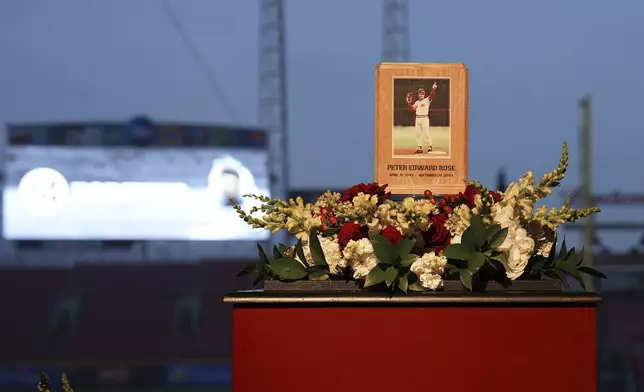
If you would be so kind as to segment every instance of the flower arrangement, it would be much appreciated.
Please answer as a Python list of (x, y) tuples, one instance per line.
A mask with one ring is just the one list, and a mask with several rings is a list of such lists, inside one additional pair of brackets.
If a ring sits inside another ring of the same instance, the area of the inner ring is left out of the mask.
[(459, 279), (468, 290), (484, 289), (486, 282), (497, 281), (507, 286), (516, 280), (559, 280), (566, 286), (566, 276), (583, 283), (582, 274), (605, 278), (603, 274), (583, 264), (583, 253), (567, 248), (564, 239), (558, 248), (556, 233), (558, 226), (600, 212), (597, 207), (572, 209), (569, 198), (562, 207), (548, 209), (546, 205), (536, 206), (537, 202), (547, 197), (565, 176), (568, 164), (568, 151), (565, 142), (557, 169), (542, 176), (538, 184), (530, 171), (502, 192), (493, 192), (477, 181), (468, 181), (463, 193), (436, 198), (429, 189), (422, 198), (407, 197), (400, 202), (391, 201), (385, 186), (374, 183), (356, 185), (340, 194), (328, 191), (317, 198), (316, 203), (304, 203), (301, 197), (287, 201), (254, 195), (243, 195), (259, 200), (262, 204), (245, 213), (239, 205), (232, 203), (240, 217), (251, 226), (277, 232), (284, 229), (298, 238), (295, 246), (274, 246), (271, 259), (259, 244), (259, 262), (246, 267), (240, 274), (256, 273), (255, 286), (266, 278), (286, 281), (303, 280), (356, 280), (363, 283), (363, 287), (381, 287), (406, 292), (442, 289), (444, 280)]

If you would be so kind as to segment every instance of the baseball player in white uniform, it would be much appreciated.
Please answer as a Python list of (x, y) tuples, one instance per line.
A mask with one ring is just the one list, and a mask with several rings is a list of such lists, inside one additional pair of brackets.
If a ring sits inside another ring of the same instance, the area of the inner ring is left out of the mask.
[(418, 148), (415, 152), (415, 154), (423, 154), (423, 139), (427, 139), (428, 145), (427, 153), (432, 152), (432, 141), (430, 131), (430, 126), (429, 109), (432, 101), (436, 96), (436, 92), (438, 88), (437, 84), (434, 82), (430, 93), (427, 97), (424, 89), (420, 88), (417, 93), (418, 97), (417, 101), (413, 102), (413, 92), (409, 92), (407, 95), (408, 110), (415, 112), (416, 117), (415, 122), (415, 127), (417, 143)]

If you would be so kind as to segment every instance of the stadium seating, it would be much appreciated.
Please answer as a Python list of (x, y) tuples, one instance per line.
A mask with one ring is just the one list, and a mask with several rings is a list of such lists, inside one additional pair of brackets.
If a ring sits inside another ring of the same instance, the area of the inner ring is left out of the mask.
[[(243, 263), (235, 262), (213, 262), (201, 264), (105, 265), (81, 265), (72, 269), (26, 269), (0, 270), (0, 309), (3, 321), (0, 325), (0, 334), (3, 343), (0, 347), (0, 363), (29, 363), (40, 362), (74, 364), (113, 363), (138, 365), (167, 363), (177, 359), (225, 362), (230, 361), (232, 328), (231, 308), (220, 301), (225, 293), (240, 288), (249, 288), (233, 278)], [(53, 334), (53, 317), (57, 299), (63, 295), (71, 295), (80, 301), (73, 331), (63, 336)], [(178, 301), (186, 295), (201, 299), (200, 323), (188, 331), (177, 331), (173, 322), (176, 313)]]
[(52, 314), (58, 296), (65, 293), (69, 287), (69, 270), (59, 269), (40, 269), (36, 270), (18, 269), (1, 269), (0, 274), (0, 312), (2, 321), (0, 325), (0, 362), (22, 363), (39, 362), (47, 362), (56, 359), (61, 349), (53, 333)]

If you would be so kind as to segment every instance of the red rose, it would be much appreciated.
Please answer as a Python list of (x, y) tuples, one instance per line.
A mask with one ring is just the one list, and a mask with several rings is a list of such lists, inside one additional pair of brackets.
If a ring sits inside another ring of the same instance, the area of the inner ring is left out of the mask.
[(386, 227), (379, 233), (388, 240), (390, 244), (395, 246), (402, 241), (403, 237), (399, 230), (397, 229), (393, 226), (390, 225)]
[(498, 203), (501, 199), (502, 198), (500, 193), (493, 191), (489, 191), (489, 193), (495, 203)]
[(356, 223), (347, 223), (342, 226), (338, 234), (338, 242), (343, 250), (350, 240), (358, 241), (359, 240), (366, 237), (368, 234), (368, 227), (362, 227)]
[(464, 204), (471, 208), (475, 205), (474, 197), (480, 194), (480, 193), (479, 189), (472, 185), (468, 185), (465, 190), (462, 194), (460, 194)]
[(425, 243), (425, 248), (432, 248), (435, 253), (439, 253), (445, 247), (450, 244), (451, 238), (451, 234), (445, 227), (445, 223), (447, 219), (446, 214), (438, 214), (430, 217), (431, 225), (427, 231), (422, 232), (423, 239)]
[(344, 191), (342, 197), (341, 195), (340, 201), (350, 201), (356, 196), (360, 193), (367, 195), (373, 196), (374, 195), (378, 197), (378, 202), (379, 204), (383, 202), (389, 198), (391, 194), (390, 192), (386, 192), (387, 184), (381, 186), (377, 183), (371, 183), (367, 184), (361, 183)]

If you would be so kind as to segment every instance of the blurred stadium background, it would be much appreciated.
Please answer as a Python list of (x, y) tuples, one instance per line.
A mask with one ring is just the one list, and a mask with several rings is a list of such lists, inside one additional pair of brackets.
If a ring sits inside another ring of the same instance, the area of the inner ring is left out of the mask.
[[(28, 124), (5, 124), (0, 142), (2, 162), (2, 239), (0, 243), (0, 338), (0, 391), (34, 390), (39, 370), (49, 372), (55, 387), (59, 372), (66, 371), (77, 391), (197, 390), (222, 391), (230, 389), (232, 324), (230, 307), (220, 301), (226, 292), (249, 287), (250, 281), (232, 278), (244, 263), (255, 259), (255, 241), (266, 242), (266, 238), (245, 228), (228, 237), (229, 205), (207, 212), (203, 221), (187, 214), (166, 218), (164, 225), (175, 225), (172, 231), (154, 231), (153, 210), (146, 225), (133, 226), (141, 209), (149, 207), (146, 195), (162, 186), (173, 194), (178, 209), (198, 205), (201, 196), (243, 193), (245, 171), (251, 172), (253, 190), (279, 197), (302, 195), (309, 200), (324, 190), (289, 188), (285, 158), (287, 108), (285, 102), (284, 5), (282, 0), (261, 0), (259, 127), (215, 124), (159, 123), (144, 116), (110, 121)], [(643, 231), (641, 222), (592, 222), (570, 229), (583, 231), (589, 257), (611, 278), (596, 288), (604, 297), (598, 322), (600, 355), (599, 379), (600, 391), (644, 391), (644, 319), (637, 316), (644, 307), (643, 239), (628, 253), (615, 254), (601, 243), (600, 231)], [(408, 5), (406, 0), (383, 0), (383, 61), (409, 61)], [(634, 208), (644, 205), (644, 196), (620, 194), (592, 195), (590, 190), (590, 98), (581, 102), (584, 184), (570, 192), (575, 202)], [(43, 165), (56, 170), (65, 178), (41, 176), (20, 186), (25, 174)], [(213, 161), (220, 158), (237, 163), (218, 171), (221, 182), (209, 182)], [(73, 213), (63, 212), (63, 204), (84, 206)], [(100, 217), (106, 215), (113, 218), (108, 231)], [(99, 186), (104, 197), (97, 199), (91, 189)], [(506, 184), (500, 172), (498, 189)], [(172, 160), (178, 154), (191, 159)], [(159, 216), (169, 212), (159, 207)], [(102, 151), (92, 158), (91, 151)]]

